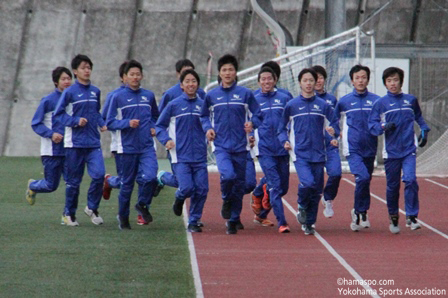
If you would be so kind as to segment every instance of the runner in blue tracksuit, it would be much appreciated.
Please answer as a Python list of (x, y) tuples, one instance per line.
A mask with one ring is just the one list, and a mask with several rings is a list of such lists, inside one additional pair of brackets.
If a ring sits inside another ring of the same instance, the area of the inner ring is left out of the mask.
[[(259, 183), (256, 187), (252, 192), (251, 207), (254, 213), (260, 217), (265, 218), (269, 212), (272, 206), (270, 204), (269, 191), (266, 187), (266, 177), (261, 178)], [(268, 67), (274, 71), (276, 79), (275, 80), (275, 89), (277, 93), (282, 93), (286, 95), (291, 99), (293, 98), (292, 94), (286, 89), (279, 88), (277, 85), (281, 74), (281, 69), (278, 62), (273, 61), (269, 61), (261, 65), (260, 70), (266, 67)], [(261, 93), (263, 89), (259, 88), (253, 92), (255, 97)], [(254, 171), (255, 174), (255, 168)]]
[[(367, 88), (370, 76), (370, 68), (360, 65), (355, 65), (351, 69), (349, 74), (354, 88), (353, 92), (346, 95), (339, 100), (335, 109), (335, 116), (333, 121), (338, 123), (342, 115), (344, 115), (342, 127), (342, 139), (343, 153), (346, 157), (348, 161), (351, 173), (355, 176), (356, 185), (354, 195), (354, 208), (351, 212), (352, 220), (350, 226), (353, 231), (358, 231), (364, 228), (370, 228), (370, 222), (366, 213), (370, 207), (370, 183), (374, 167), (374, 163), (377, 150), (377, 137), (370, 134), (368, 128), (368, 118), (371, 112), (373, 105), (379, 97), (379, 96), (368, 91)], [(336, 135), (340, 135), (340, 131), (336, 130)], [(338, 126), (332, 124), (335, 128)]]
[(248, 134), (261, 123), (259, 106), (250, 90), (244, 87), (237, 86), (236, 75), (238, 68), (238, 63), (235, 57), (231, 55), (225, 55), (218, 60), (218, 71), (222, 81), (220, 86), (207, 93), (201, 112), (203, 128), (209, 141), (213, 141), (212, 147), (216, 157), (218, 169), (221, 175), (221, 188), (223, 203), (221, 214), (223, 218), (228, 220), (227, 225), (227, 234), (236, 234), (238, 229), (243, 229), (240, 219), (244, 190), (247, 152), (249, 148)]
[[(300, 72), (298, 77), (300, 86), (302, 91), (300, 96), (288, 102), (284, 110), (278, 129), (278, 137), (285, 149), (290, 151), (291, 157), (295, 165), (298, 176), (300, 181), (298, 193), (298, 209), (297, 218), (303, 229), (306, 235), (313, 235), (315, 232), (313, 225), (316, 221), (320, 196), (323, 187), (324, 173), (324, 166), (326, 157), (324, 127), (325, 129), (325, 117), (329, 122), (333, 115), (333, 110), (325, 101), (314, 94), (314, 87), (317, 80), (317, 73), (313, 70), (309, 68), (305, 68)], [(337, 140), (333, 139), (332, 145), (337, 147)], [(288, 137), (288, 126), (291, 128)]]
[(125, 72), (128, 85), (121, 91), (116, 93), (113, 97), (107, 117), (108, 128), (117, 131), (118, 144), (117, 153), (121, 155), (122, 169), (122, 184), (119, 195), (119, 209), (117, 218), (119, 222), (119, 229), (132, 229), (129, 223), (130, 205), (130, 201), (134, 186), (136, 180), (138, 184), (138, 201), (135, 207), (139, 214), (136, 222), (141, 225), (145, 225), (152, 222), (152, 217), (149, 211), (149, 207), (157, 184), (157, 171), (158, 167), (153, 138), (155, 134), (155, 123), (159, 115), (156, 102), (155, 97), (153, 92), (140, 87), (140, 83), (143, 77), (142, 65), (134, 60), (130, 60), (125, 68)]
[[(325, 166), (328, 177), (327, 182), (324, 188), (323, 193), (322, 202), (325, 208), (324, 207), (323, 213), (325, 217), (330, 218), (334, 215), (333, 202), (337, 195), (340, 182), (342, 176), (341, 161), (339, 153), (339, 148), (331, 145), (332, 138), (327, 131), (325, 134), (326, 152), (327, 156)], [(315, 90), (317, 96), (323, 99), (334, 109), (337, 103), (336, 97), (330, 94), (325, 91), (325, 84), (327, 77), (326, 69), (319, 65), (316, 65), (311, 68), (318, 74), (318, 79), (316, 83)]]
[(174, 215), (181, 216), (184, 203), (187, 198), (191, 196), (189, 215), (188, 231), (193, 232), (203, 232), (198, 222), (202, 216), (202, 212), (208, 191), (207, 152), (207, 146), (205, 134), (200, 121), (200, 116), (203, 100), (197, 96), (197, 92), (200, 80), (198, 74), (192, 69), (188, 69), (183, 72), (180, 77), (181, 86), (184, 91), (182, 95), (169, 103), (161, 114), (156, 125), (157, 137), (161, 143), (165, 145), (170, 152), (172, 165), (175, 170), (179, 186), (176, 192), (173, 207)]
[(371, 133), (375, 135), (385, 134), (385, 139), (383, 151), (387, 183), (387, 205), (390, 218), (390, 231), (393, 233), (399, 233), (400, 229), (398, 225), (399, 211), (399, 206), (400, 176), (403, 171), (402, 179), (405, 185), (404, 194), (405, 199), (406, 221), (406, 226), (411, 228), (412, 230), (419, 229), (421, 226), (417, 220), (419, 209), (418, 187), (416, 175), (416, 143), (414, 129), (414, 120), (418, 124), (421, 130), (419, 147), (423, 147), (426, 143), (428, 134), (430, 130), (424, 119), (417, 99), (412, 95), (402, 93), (402, 88), (404, 76), (403, 70), (395, 67), (389, 67), (383, 73), (383, 82), (388, 90), (387, 95), (379, 99), (374, 105), (369, 120), (369, 128)]
[[(274, 71), (269, 66), (261, 69), (258, 75), (258, 82), (261, 87), (262, 91), (255, 97), (260, 106), (263, 118), (263, 122), (255, 131), (256, 142), (255, 143), (255, 151), (266, 178), (270, 201), (272, 207), (278, 223), (278, 230), (281, 234), (290, 232), (284, 213), (282, 198), (287, 192), (289, 187), (289, 155), (278, 139), (277, 136), (277, 129), (281, 120), (284, 109), (291, 97), (283, 93), (279, 92), (275, 89), (276, 76)], [(262, 224), (266, 221), (267, 214), (270, 209), (266, 210), (264, 206), (259, 215), (255, 215), (254, 222)]]
[(44, 168), (44, 179), (38, 180), (29, 179), (28, 184), (28, 188), (26, 194), (26, 199), (31, 206), (35, 203), (35, 198), (37, 193), (46, 193), (55, 191), (58, 187), (62, 173), (65, 179), (64, 163), (65, 157), (65, 152), (63, 140), (64, 128), (63, 124), (57, 121), (53, 116), (56, 105), (63, 91), (71, 85), (72, 77), (70, 70), (64, 67), (56, 67), (52, 73), (52, 78), (56, 89), (51, 93), (42, 99), (33, 117), (31, 125), (34, 132), (41, 136), (41, 157)]
[(77, 55), (71, 62), (72, 69), (74, 74), (77, 79), (75, 84), (64, 90), (58, 102), (55, 112), (56, 119), (64, 124), (65, 128), (64, 139), (64, 146), (66, 150), (66, 168), (67, 172), (66, 187), (66, 201), (63, 219), (63, 223), (69, 226), (77, 226), (76, 216), (76, 212), (78, 204), (79, 188), (84, 172), (85, 165), (87, 164), (88, 172), (92, 179), (89, 189), (87, 199), (87, 205), (84, 211), (91, 219), (92, 223), (98, 225), (103, 223), (103, 219), (97, 214), (102, 195), (102, 186), (105, 173), (105, 167), (101, 148), (99, 128), (102, 132), (107, 129), (100, 113), (100, 89), (90, 84), (90, 77), (93, 65), (92, 61), (85, 55)]
[[(159, 105), (159, 111), (161, 114), (169, 102), (183, 94), (183, 91), (179, 82), (177, 84), (168, 89), (162, 96)], [(171, 187), (178, 188), (178, 182), (176, 178), (175, 171), (172, 166), (172, 173), (161, 171), (158, 174), (158, 179), (159, 187), (157, 191), (157, 194), (164, 185), (167, 185)], [(181, 74), (184, 70), (191, 69), (195, 69), (194, 63), (188, 59), (182, 59), (177, 61), (175, 65), (177, 78), (179, 79)], [(204, 99), (205, 97), (205, 92), (202, 88), (198, 88), (197, 95), (198, 93), (199, 98)], [(168, 154), (168, 159), (171, 159), (169, 153)]]
[[(107, 201), (110, 197), (111, 191), (114, 187), (117, 189), (121, 187), (121, 160), (120, 162), (121, 155), (117, 154), (117, 132), (109, 129), (111, 136), (110, 150), (115, 160), (117, 176), (113, 176), (107, 173), (104, 178), (103, 189), (103, 198)], [(116, 89), (112, 91), (107, 95), (106, 100), (103, 107), (102, 114), (103, 119), (106, 121), (111, 102), (113, 97), (117, 92), (121, 91), (125, 88), (126, 84), (126, 79), (125, 68), (128, 62), (127, 60), (120, 65), (119, 70), (119, 74), (121, 82), (121, 86)]]

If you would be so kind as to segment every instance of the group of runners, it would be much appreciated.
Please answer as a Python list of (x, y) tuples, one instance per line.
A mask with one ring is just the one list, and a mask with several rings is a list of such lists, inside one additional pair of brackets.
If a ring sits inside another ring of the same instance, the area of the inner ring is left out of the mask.
[[(130, 203), (135, 181), (138, 185), (137, 201), (134, 207), (137, 212), (137, 225), (147, 225), (154, 220), (150, 212), (151, 201), (165, 185), (177, 188), (172, 209), (175, 215), (182, 216), (185, 200), (190, 198), (188, 232), (202, 232), (203, 225), (201, 218), (209, 189), (207, 165), (207, 146), (211, 146), (219, 170), (222, 199), (221, 217), (225, 220), (226, 234), (234, 234), (245, 228), (240, 219), (244, 194), (251, 194), (250, 206), (254, 214), (253, 223), (268, 227), (276, 225), (267, 217), (273, 208), (279, 234), (291, 231), (285, 217), (282, 199), (289, 190), (290, 160), (294, 165), (299, 179), (297, 219), (306, 235), (314, 235), (319, 202), (323, 202), (323, 215), (328, 218), (334, 217), (333, 207), (342, 175), (339, 147), (347, 160), (356, 183), (350, 226), (354, 232), (371, 226), (367, 213), (370, 207), (370, 183), (373, 172), (379, 134), (385, 134), (383, 154), (387, 184), (387, 205), (390, 222), (389, 227), (392, 233), (400, 233), (398, 204), (401, 179), (404, 183), (406, 226), (413, 230), (421, 228), (417, 218), (419, 211), (418, 185), (416, 175), (416, 149), (426, 144), (430, 129), (424, 121), (417, 98), (402, 92), (404, 71), (394, 66), (383, 71), (383, 82), (388, 91), (384, 98), (367, 91), (371, 69), (362, 65), (353, 66), (349, 74), (354, 90), (338, 100), (325, 89), (327, 74), (324, 67), (317, 65), (300, 71), (297, 79), (301, 92), (295, 99), (288, 90), (277, 87), (281, 72), (280, 66), (272, 60), (263, 64), (258, 74), (259, 90), (253, 90), (237, 85), (238, 60), (228, 53), (218, 60), (219, 86), (207, 92), (200, 88), (200, 79), (191, 60), (183, 59), (175, 63), (179, 82), (165, 92), (158, 105), (153, 91), (142, 88), (143, 70), (142, 64), (134, 60), (123, 62), (119, 68), (121, 86), (108, 94), (101, 110), (101, 92), (90, 81), (93, 63), (86, 55), (76, 55), (70, 64), (76, 81), (72, 86), (72, 72), (64, 67), (57, 67), (52, 74), (55, 90), (42, 99), (32, 120), (32, 128), (41, 138), (41, 153), (45, 179), (28, 181), (26, 200), (33, 206), (37, 193), (51, 192), (57, 189), (62, 175), (66, 183), (65, 202), (61, 223), (68, 226), (79, 226), (76, 216), (80, 186), (85, 167), (92, 178), (88, 192), (84, 212), (96, 226), (104, 223), (98, 211), (101, 199), (109, 199), (113, 188), (119, 189), (117, 218), (120, 230), (130, 229)], [(117, 176), (106, 175), (99, 134), (107, 130), (111, 132), (111, 151), (115, 159)], [(155, 147), (155, 137), (167, 148), (172, 172), (159, 171)], [(254, 158), (258, 158), (264, 176), (257, 184)], [(418, 140), (414, 131), (414, 121), (421, 127)], [(329, 176), (324, 187), (324, 168)]]

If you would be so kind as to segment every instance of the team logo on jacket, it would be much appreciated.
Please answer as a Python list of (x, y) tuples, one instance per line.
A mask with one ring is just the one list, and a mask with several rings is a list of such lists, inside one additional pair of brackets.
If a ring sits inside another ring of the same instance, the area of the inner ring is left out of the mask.
[(232, 99), (230, 100), (241, 100), (240, 96), (238, 94), (234, 94)]
[(332, 101), (327, 99), (327, 101), (326, 99), (327, 104), (332, 105)]
[(318, 111), (320, 111), (321, 110), (319, 106), (315, 104), (313, 106), (313, 110)]
[(403, 102), (404, 102), (404, 106), (410, 106), (411, 105), (409, 101), (405, 99)]
[(93, 91), (91, 91), (91, 96), (95, 98), (97, 97), (96, 93)]
[(141, 98), (142, 100), (140, 101), (144, 101), (147, 102), (148, 100), (146, 96), (142, 96)]
[(366, 100), (366, 105), (368, 106), (372, 106), (373, 104), (371, 100)]
[(281, 103), (280, 99), (274, 99), (274, 104), (281, 104)]
[(195, 111), (200, 111), (201, 110), (201, 106), (197, 105), (195, 107)]

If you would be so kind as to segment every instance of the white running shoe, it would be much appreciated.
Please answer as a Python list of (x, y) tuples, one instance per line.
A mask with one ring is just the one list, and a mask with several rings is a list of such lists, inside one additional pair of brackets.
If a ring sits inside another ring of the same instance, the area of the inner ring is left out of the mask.
[[(306, 229), (306, 224), (302, 224), (301, 227), (302, 231), (305, 231)], [(317, 225), (313, 224), (311, 226), (314, 230), (316, 226)]]
[(88, 208), (88, 206), (86, 206), (84, 210), (85, 214), (91, 218), (91, 222), (96, 225), (100, 225), (104, 223), (103, 219), (99, 215), (98, 211), (94, 211)]
[(360, 214), (361, 220), (360, 225), (362, 226), (360, 227), (366, 228), (370, 228), (371, 226), (370, 222), (368, 218), (367, 212), (364, 212)]
[(351, 211), (351, 215), (352, 221), (350, 225), (350, 229), (351, 227), (352, 231), (354, 231), (356, 232), (362, 229), (362, 228), (360, 224), (361, 219), (359, 214), (356, 214), (355, 209), (352, 209)]
[(76, 218), (75, 216), (65, 215), (62, 217), (64, 224), (64, 225), (69, 226), (79, 226), (79, 224), (76, 220)]
[(398, 222), (399, 216), (397, 215), (390, 215), (390, 224), (389, 228), (392, 234), (398, 234), (400, 231), (400, 227), (398, 226)]
[(417, 217), (415, 216), (407, 216), (406, 219), (406, 227), (410, 228), (412, 230), (416, 230), (421, 228), (421, 224), (417, 221)]
[(325, 208), (324, 207), (323, 213), (326, 218), (332, 218), (330, 217), (334, 216), (333, 204), (333, 200), (328, 200), (326, 201), (323, 196), (321, 199), (321, 201), (322, 203)]

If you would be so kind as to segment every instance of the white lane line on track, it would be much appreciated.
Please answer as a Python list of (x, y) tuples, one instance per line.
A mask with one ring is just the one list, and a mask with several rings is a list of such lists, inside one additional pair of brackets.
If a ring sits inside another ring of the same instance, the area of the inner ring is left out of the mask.
[(203, 292), (201, 279), (197, 259), (194, 242), (193, 240), (192, 233), (191, 233), (187, 231), (188, 223), (188, 213), (186, 208), (186, 204), (184, 204), (183, 209), (183, 217), (184, 225), (186, 229), (187, 240), (188, 242), (188, 246), (190, 254), (190, 259), (194, 281), (195, 288), (196, 292), (196, 297), (199, 298), (203, 298), (204, 296)]
[[(319, 233), (315, 232), (315, 236), (323, 245), (339, 262), (355, 279), (359, 281), (359, 285), (362, 285), (367, 292), (371, 293), (371, 297), (382, 297), (377, 295), (377, 291), (371, 288), (364, 280), (345, 260), (342, 256), (338, 254), (334, 248), (322, 237)], [(291, 211), (295, 216), (297, 212), (294, 209), (285, 199), (281, 199), (283, 200), (283, 204)]]
[(448, 186), (445, 185), (430, 179), (424, 179), (427, 181), (442, 187), (448, 189)]
[[(444, 238), (448, 240), (448, 235), (427, 224), (420, 219), (417, 220), (421, 223), (420, 224), (434, 232), (438, 234)], [(387, 201), (380, 197), (372, 193), (370, 193), (371, 196), (382, 202), (387, 205)], [(345, 178), (342, 178), (342, 180), (343, 180), (350, 184), (354, 186), (356, 185), (355, 183)], [(399, 209), (399, 212), (404, 215), (406, 215), (406, 212), (401, 209)]]

